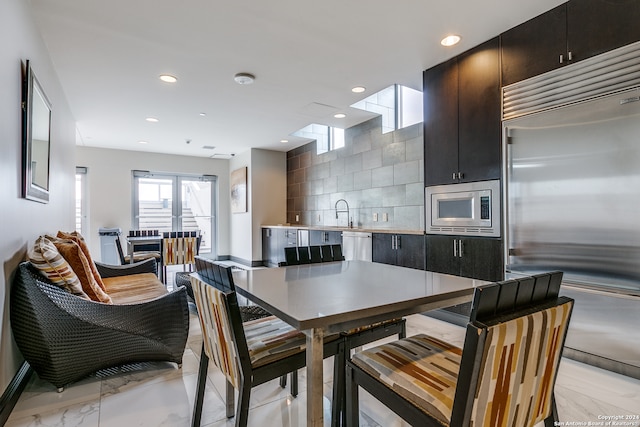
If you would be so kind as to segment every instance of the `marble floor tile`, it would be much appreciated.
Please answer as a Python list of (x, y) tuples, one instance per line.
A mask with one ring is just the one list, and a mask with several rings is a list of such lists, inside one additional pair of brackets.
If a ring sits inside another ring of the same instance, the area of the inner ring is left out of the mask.
[[(102, 427), (155, 426), (188, 427), (191, 420), (202, 340), (196, 312), (192, 310), (189, 336), (181, 370), (175, 364), (159, 362), (136, 364), (101, 372), (86, 379), (70, 385), (61, 393), (57, 393), (55, 387), (34, 376), (21, 396), (5, 427), (70, 427)], [(561, 363), (555, 390), (560, 422), (597, 422), (601, 416), (621, 414), (640, 415), (640, 380), (616, 374), (565, 358)], [(253, 388), (250, 402), (249, 427), (297, 427), (306, 425), (306, 370), (302, 368), (299, 372), (299, 395), (294, 399), (290, 394), (290, 388), (282, 389), (277, 379)], [(226, 419), (224, 401), (225, 377), (211, 362), (208, 374), (202, 422), (203, 427), (234, 426), (235, 419)], [(422, 315), (407, 317), (407, 335), (426, 333), (461, 346), (464, 340), (464, 328)], [(360, 427), (405, 427), (409, 425), (366, 392), (360, 391)], [(330, 424), (333, 366), (333, 357), (324, 360), (324, 400), (325, 426)], [(396, 337), (390, 337), (364, 347), (391, 341)]]

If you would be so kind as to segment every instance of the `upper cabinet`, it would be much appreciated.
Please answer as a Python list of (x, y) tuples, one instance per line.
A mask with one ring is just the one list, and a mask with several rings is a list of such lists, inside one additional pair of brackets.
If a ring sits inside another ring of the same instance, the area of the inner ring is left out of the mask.
[(500, 67), (499, 38), (494, 38), (446, 62), (425, 71), (423, 75), (424, 109), (424, 132), (425, 186), (496, 179), (500, 178), (501, 155), (500, 98)]
[(580, 61), (636, 41), (640, 40), (640, 9), (638, 0), (572, 0), (501, 34), (502, 67), (502, 85), (504, 86), (550, 71), (559, 67)]

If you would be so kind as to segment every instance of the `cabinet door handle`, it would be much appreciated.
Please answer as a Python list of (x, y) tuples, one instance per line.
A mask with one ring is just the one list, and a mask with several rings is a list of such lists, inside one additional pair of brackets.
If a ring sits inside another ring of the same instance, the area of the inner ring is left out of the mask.
[(460, 179), (461, 179), (465, 176), (464, 175), (462, 172), (458, 172), (457, 174), (457, 178)]
[(561, 54), (559, 57), (559, 62), (561, 65), (564, 61), (564, 55)]
[(392, 235), (392, 248), (390, 249), (395, 250), (396, 248), (396, 236), (394, 235)]
[(463, 256), (463, 243), (461, 239), (459, 241), (459, 257), (462, 258)]
[(453, 256), (456, 257), (458, 256), (457, 245), (457, 241), (455, 238), (453, 241)]
[(396, 249), (397, 251), (400, 247), (401, 243), (401, 239), (399, 235), (396, 235)]
[(457, 174), (456, 172), (453, 172), (452, 177), (453, 180), (456, 180)]
[(571, 61), (572, 59), (572, 52), (569, 51), (568, 54), (568, 61)]

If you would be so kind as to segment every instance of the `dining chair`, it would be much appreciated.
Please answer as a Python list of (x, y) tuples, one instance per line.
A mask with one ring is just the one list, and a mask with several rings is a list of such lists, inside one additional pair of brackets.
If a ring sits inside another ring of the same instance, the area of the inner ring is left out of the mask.
[[(226, 395), (226, 414), (228, 418), (236, 416), (235, 425), (239, 427), (247, 426), (251, 388), (304, 367), (306, 362), (306, 336), (276, 317), (271, 316), (243, 323), (240, 312), (235, 287), (229, 267), (220, 267), (222, 276), (227, 275), (230, 279), (228, 284), (205, 281), (203, 276), (191, 276), (203, 339), (192, 422), (192, 426), (199, 426), (201, 422), (203, 400), (207, 379), (208, 362), (211, 358), (227, 379)], [(338, 335), (325, 337), (324, 357), (328, 357), (337, 353)], [(234, 389), (239, 391), (237, 410), (235, 408)]]
[(340, 244), (332, 244), (331, 247), (332, 253), (332, 257), (333, 261), (341, 261), (345, 259), (343, 255), (342, 249), (342, 245)]
[(162, 273), (163, 282), (167, 284), (167, 266), (176, 265), (183, 265), (183, 271), (186, 271), (187, 266), (191, 272), (195, 263), (195, 258), (199, 253), (199, 248), (201, 240), (201, 235), (199, 231), (186, 231), (184, 232), (164, 232), (161, 242), (161, 251)]
[(333, 257), (331, 247), (331, 245), (321, 245), (321, 248), (320, 246), (322, 261), (325, 262), (329, 262), (333, 261)]
[(309, 248), (310, 258), (310, 262), (313, 263), (321, 263), (323, 260), (320, 246), (310, 246)]
[(292, 246), (290, 247), (286, 247), (284, 248), (285, 258), (285, 263), (282, 265), (299, 265), (298, 254), (297, 247)]
[(558, 421), (554, 395), (554, 386), (574, 301), (570, 298), (558, 296), (562, 275), (561, 271), (480, 286), (474, 290), (471, 315), (467, 325), (464, 346), (460, 348), (425, 334), (421, 334), (372, 348), (355, 354), (347, 364), (347, 426), (359, 425), (358, 388), (362, 388), (388, 407), (411, 425), (460, 427), (465, 426), (533, 426), (543, 420), (546, 427), (552, 426)]
[(299, 264), (307, 264), (311, 263), (309, 248), (308, 246), (301, 246), (297, 248), (298, 252), (298, 260)]
[[(149, 250), (137, 251), (130, 254), (125, 255), (124, 252), (121, 237), (118, 235), (116, 238), (117, 241), (115, 245), (118, 253), (121, 264), (122, 265), (128, 264), (132, 262), (137, 262), (152, 258), (156, 260), (159, 264), (161, 257), (160, 252), (156, 250)], [(133, 255), (133, 261), (130, 259)]]

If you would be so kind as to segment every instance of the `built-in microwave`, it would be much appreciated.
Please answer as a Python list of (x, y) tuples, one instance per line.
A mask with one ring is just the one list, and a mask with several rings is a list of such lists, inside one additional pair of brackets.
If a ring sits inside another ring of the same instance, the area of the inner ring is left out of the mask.
[(427, 234), (471, 235), (476, 236), (501, 237), (500, 180), (486, 181), (425, 187), (425, 221)]

